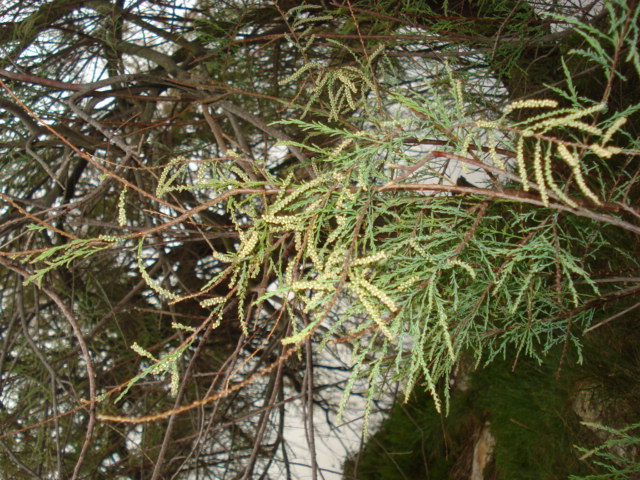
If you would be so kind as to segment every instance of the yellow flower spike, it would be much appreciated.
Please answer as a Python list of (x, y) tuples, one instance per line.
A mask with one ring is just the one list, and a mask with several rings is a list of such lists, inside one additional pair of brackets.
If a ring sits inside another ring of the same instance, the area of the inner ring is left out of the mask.
[(611, 138), (627, 121), (627, 117), (620, 117), (607, 129), (601, 141), (601, 145), (605, 145), (609, 142)]
[(516, 152), (516, 157), (518, 168), (518, 173), (521, 178), (524, 192), (529, 190), (528, 179), (527, 175), (525, 162), (524, 157), (524, 136), (521, 136), (518, 141)]
[(534, 172), (537, 185), (538, 184), (540, 196), (543, 203), (545, 207), (549, 207), (549, 199), (547, 190), (545, 184), (545, 179), (543, 173), (542, 163), (541, 146), (540, 141), (537, 141), (535, 145), (534, 152)]
[(507, 115), (513, 111), (519, 109), (547, 108), (555, 108), (558, 106), (558, 102), (554, 100), (550, 99), (530, 99), (528, 100), (521, 100), (515, 101), (509, 104), (504, 110), (504, 114)]

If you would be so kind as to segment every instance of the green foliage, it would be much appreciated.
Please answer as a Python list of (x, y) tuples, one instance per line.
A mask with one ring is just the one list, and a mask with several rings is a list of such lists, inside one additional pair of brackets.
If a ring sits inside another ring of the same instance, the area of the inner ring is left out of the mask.
[[(406, 403), (396, 405), (377, 433), (371, 437), (363, 452), (352, 457), (346, 464), (346, 478), (375, 479), (405, 478), (412, 475), (422, 478), (468, 478), (473, 448), (482, 428), (487, 426), (495, 439), (492, 461), (485, 471), (485, 478), (502, 479), (632, 479), (638, 472), (638, 424), (629, 422), (637, 417), (637, 407), (640, 396), (638, 380), (637, 330), (625, 327), (621, 333), (611, 329), (587, 339), (584, 348), (586, 358), (583, 365), (563, 361), (561, 349), (553, 349), (542, 364), (528, 357), (514, 362), (515, 353), (510, 351), (507, 360), (499, 360), (468, 374), (464, 373), (469, 366), (462, 361), (462, 370), (454, 383), (461, 388), (452, 394), (449, 415), (438, 414), (425, 393), (416, 391)], [(610, 422), (624, 426), (616, 428), (602, 425)], [(583, 418), (597, 418), (597, 423)]]
[(26, 286), (33, 282), (40, 285), (45, 274), (62, 267), (69, 267), (71, 263), (77, 260), (89, 258), (99, 252), (112, 248), (119, 240), (115, 238), (107, 237), (103, 236), (95, 239), (91, 238), (87, 239), (74, 239), (70, 241), (47, 249), (30, 260), (30, 263), (35, 264), (44, 263), (45, 266), (38, 268), (33, 275), (24, 281), (24, 285)]
[[(114, 403), (119, 402), (136, 383), (149, 375), (156, 375), (160, 376), (169, 373), (171, 377), (171, 392), (174, 397), (177, 393), (179, 384), (178, 362), (186, 350), (190, 347), (195, 337), (192, 334), (189, 339), (180, 346), (159, 360), (146, 350), (135, 342), (131, 345), (131, 349), (135, 351), (140, 356), (151, 360), (152, 364), (148, 367), (144, 368), (142, 372), (132, 379), (114, 401)], [(173, 328), (187, 331), (193, 334), (195, 331), (194, 329), (183, 325), (174, 323)]]
[[(507, 354), (510, 349), (540, 359), (557, 344), (572, 345), (580, 355), (579, 331), (589, 326), (594, 311), (580, 308), (602, 293), (590, 278), (588, 263), (598, 249), (611, 246), (594, 221), (576, 224), (576, 217), (558, 213), (564, 205), (589, 218), (582, 195), (598, 206), (609, 189), (597, 177), (598, 166), (625, 149), (609, 143), (624, 127), (626, 116), (605, 117), (605, 102), (561, 108), (555, 99), (521, 100), (509, 103), (499, 117), (485, 118), (477, 114), (460, 78), (446, 62), (432, 82), (424, 79), (420, 94), (412, 84), (409, 89), (381, 62), (375, 75), (392, 86), (392, 103), (405, 108), (396, 119), (383, 122), (367, 116), (339, 128), (316, 121), (284, 120), (277, 123), (333, 138), (338, 147), (326, 148), (288, 140), (282, 144), (303, 148), (314, 155), (311, 165), (315, 179), (268, 176), (262, 181), (252, 180), (234, 164), (215, 160), (199, 162), (194, 179), (187, 157), (177, 156), (165, 166), (156, 186), (157, 197), (183, 191), (218, 193), (218, 206), (230, 215), (240, 241), (235, 252), (213, 253), (226, 267), (202, 286), (201, 295), (225, 280), (238, 307), (238, 320), (245, 335), (250, 334), (244, 310), (250, 285), (268, 267), (278, 279), (271, 290), (253, 301), (253, 307), (274, 298), (295, 316), (292, 335), (282, 343), (300, 345), (325, 323), (326, 333), (317, 339), (323, 346), (335, 335), (348, 337), (354, 349), (352, 378), (345, 390), (345, 400), (355, 379), (365, 377), (374, 385), (391, 370), (402, 385), (406, 399), (418, 383), (430, 392), (439, 412), (442, 402), (435, 385), (449, 376), (462, 352), (472, 352), (475, 364)], [(371, 65), (386, 47), (381, 43), (362, 60), (346, 45), (332, 40), (329, 45), (349, 52), (357, 66), (333, 67), (305, 59), (301, 67), (279, 83), (285, 85), (307, 75), (308, 99), (302, 117), (314, 102), (322, 110), (321, 92), (328, 93), (328, 121), (343, 121), (348, 111), (372, 112), (381, 100)], [(548, 208), (524, 207), (515, 194), (491, 203), (479, 197), (426, 196), (431, 184), (448, 180), (439, 172), (453, 155), (467, 168), (480, 162), (476, 152), (486, 145), (485, 171), (517, 181), (524, 192), (538, 190), (531, 203)], [(183, 298), (147, 274), (141, 237), (138, 246), (138, 267), (147, 285), (161, 297), (177, 302)], [(68, 246), (56, 247), (39, 256), (41, 260), (63, 248), (63, 256), (37, 275), (89, 253), (84, 245), (89, 241), (72, 241)], [(405, 148), (418, 138), (447, 142), (443, 153), (423, 150), (424, 161), (416, 162)], [(314, 40), (310, 28), (296, 37), (296, 47), (309, 56)], [(590, 252), (576, 251), (575, 237), (591, 230)], [(327, 313), (339, 306), (343, 311), (336, 321), (326, 325)], [(562, 164), (569, 167), (573, 182), (558, 174)], [(327, 21), (328, 17), (305, 17), (305, 24)], [(120, 220), (124, 220), (124, 191), (119, 200)], [(514, 121), (508, 115), (533, 110)], [(532, 154), (525, 150), (525, 141), (533, 140)], [(626, 148), (627, 155), (640, 155), (640, 151)], [(303, 324), (298, 311), (312, 319)], [(216, 309), (221, 310), (224, 300), (215, 300)], [(514, 149), (517, 175), (512, 170)], [(601, 37), (589, 38), (594, 47)], [(302, 46), (301, 37), (312, 35)], [(567, 315), (567, 305), (576, 311)], [(589, 182), (584, 172), (589, 167)]]
[(612, 57), (610, 52), (623, 50), (625, 54), (621, 59), (631, 64), (635, 68), (636, 74), (640, 76), (640, 55), (639, 51), (640, 25), (639, 19), (640, 11), (637, 7), (623, 0), (611, 0), (603, 3), (605, 18), (604, 24), (605, 28), (601, 29), (575, 18), (559, 15), (550, 15), (554, 18), (574, 27), (574, 32), (580, 36), (585, 42), (585, 48), (573, 48), (569, 53), (585, 58), (596, 64), (605, 71), (607, 75), (620, 75), (622, 80), (628, 80), (617, 71), (618, 66)]
[[(417, 424), (429, 425), (429, 434), (412, 442), (435, 442), (429, 475), (440, 478), (459, 466), (446, 453), (465, 449), (462, 438), (483, 424), (488, 409), (498, 438), (497, 462), (507, 478), (551, 478), (549, 471), (568, 473), (574, 464), (567, 437), (554, 429), (559, 417), (577, 429), (566, 413), (569, 394), (549, 376), (549, 356), (558, 363), (588, 360), (584, 334), (599, 327), (605, 307), (613, 320), (625, 308), (633, 310), (638, 261), (638, 99), (631, 86), (639, 84), (638, 5), (616, 0), (605, 3), (600, 17), (561, 15), (563, 8), (552, 3), (537, 11), (528, 2), (349, 2), (324, 8), (312, 2), (198, 2), (173, 10), (164, 2), (115, 2), (112, 11), (91, 2), (48, 10), (53, 28), (30, 6), (13, 24), (9, 37), (21, 39), (27, 50), (7, 56), (22, 70), (3, 70), (3, 111), (1, 189), (3, 208), (3, 306), (8, 311), (0, 363), (14, 366), (1, 400), (25, 398), (23, 413), (72, 411), (79, 398), (121, 388), (129, 414), (151, 422), (135, 455), (129, 445), (138, 432), (121, 428), (117, 457), (132, 464), (186, 458), (183, 465), (155, 469), (150, 478), (200, 474), (199, 463), (213, 447), (221, 412), (232, 421), (219, 450), (250, 449), (230, 461), (229, 475), (251, 479), (258, 452), (268, 452), (270, 466), (285, 435), (266, 435), (276, 402), (286, 403), (285, 376), (297, 388), (297, 376), (326, 350), (346, 345), (352, 356), (339, 413), (361, 380), (366, 381), (364, 419), (369, 419), (379, 393), (397, 382), (400, 399), (434, 404)], [(452, 398), (448, 384), (462, 361), (484, 368), (470, 394)], [(46, 341), (75, 337), (83, 349), (73, 365), (73, 382), (55, 377), (68, 346)], [(64, 389), (65, 405), (37, 405), (47, 376), (53, 392)], [(169, 442), (177, 417), (198, 407), (192, 425)], [(141, 380), (169, 374), (175, 399), (165, 400), (165, 384)], [(447, 423), (454, 435), (446, 446), (435, 439), (439, 423)], [(180, 320), (187, 335), (176, 348), (169, 324)], [(143, 358), (142, 367), (119, 368), (131, 355), (128, 344)], [(529, 384), (519, 383), (503, 367), (514, 362)], [(626, 441), (633, 437), (617, 425), (607, 433)], [(591, 457), (610, 461), (608, 448), (589, 450)], [(136, 423), (136, 419), (104, 414), (100, 420)], [(45, 279), (55, 279), (46, 297), (37, 289)], [(212, 443), (204, 454), (193, 446), (205, 437)], [(112, 413), (121, 406), (103, 401), (99, 408)], [(259, 411), (253, 430), (241, 423)], [(50, 463), (45, 476), (66, 470)], [(87, 70), (102, 83), (88, 86)], [(159, 419), (172, 417), (166, 435)], [(101, 458), (94, 465), (114, 473)], [(85, 455), (78, 453), (76, 479)]]
[(577, 417), (572, 409), (573, 383), (580, 376), (577, 371), (564, 371), (561, 383), (553, 375), (559, 357), (557, 349), (553, 360), (540, 364), (530, 359), (521, 360), (514, 372), (510, 361), (497, 361), (459, 381), (469, 385), (467, 390), (455, 392), (452, 397), (449, 414), (445, 416), (435, 411), (425, 395), (416, 392), (406, 404), (396, 406), (379, 431), (371, 439), (355, 465), (356, 458), (350, 459), (346, 466), (346, 477), (352, 474), (361, 479), (430, 478), (469, 478), (474, 445), (482, 428), (487, 427), (495, 439), (494, 458), (484, 472), (485, 478), (529, 480), (538, 479), (566, 479), (569, 474), (587, 471), (573, 445), (577, 440), (589, 438), (587, 430), (581, 427)]
[(604, 443), (592, 449), (579, 447), (579, 451), (583, 454), (580, 460), (588, 460), (605, 472), (604, 473), (582, 476), (570, 475), (571, 480), (598, 480), (631, 479), (636, 478), (640, 471), (640, 462), (633, 458), (637, 453), (640, 446), (640, 424), (636, 423), (619, 429), (591, 423), (584, 423), (588, 427), (605, 433), (608, 438)]

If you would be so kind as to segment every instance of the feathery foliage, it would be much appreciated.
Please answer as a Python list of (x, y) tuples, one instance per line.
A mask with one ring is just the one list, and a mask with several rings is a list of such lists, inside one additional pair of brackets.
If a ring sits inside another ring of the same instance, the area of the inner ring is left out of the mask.
[[(471, 2), (470, 6), (435, 2), (275, 2), (145, 2), (129, 6), (124, 2), (53, 2), (40, 8), (14, 4), (3, 13), (11, 26), (1, 40), (9, 54), (1, 69), (6, 128), (2, 130), (2, 277), (6, 286), (2, 301), (9, 327), (3, 337), (1, 402), (7, 405), (6, 431), (16, 431), (33, 411), (39, 438), (56, 437), (58, 456), (40, 463), (42, 476), (130, 475), (138, 468), (153, 479), (224, 470), (248, 479), (260, 468), (266, 477), (279, 457), (290, 475), (283, 432), (285, 396), (306, 395), (306, 429), (313, 430), (314, 360), (330, 352), (349, 351), (349, 377), (341, 381), (342, 401), (326, 409), (341, 416), (352, 394), (363, 387), (365, 428), (380, 391), (398, 381), (406, 400), (415, 388), (426, 389), (439, 412), (448, 410), (452, 373), (465, 357), (476, 367), (500, 358), (525, 356), (542, 363), (552, 350), (581, 361), (585, 333), (601, 327), (603, 311), (616, 316), (637, 293), (639, 214), (638, 209), (638, 7), (616, 0), (578, 12), (533, 7), (526, 2)], [(36, 433), (30, 429), (5, 449), (13, 472), (33, 469), (16, 460)], [(82, 440), (68, 414), (76, 407), (85, 409), (89, 432)], [(52, 384), (45, 402), (35, 399), (45, 377)], [(74, 358), (70, 383), (55, 372)], [(237, 446), (243, 455), (219, 454), (220, 447)], [(116, 453), (101, 439), (118, 436)], [(78, 453), (72, 462), (62, 459), (66, 450)]]

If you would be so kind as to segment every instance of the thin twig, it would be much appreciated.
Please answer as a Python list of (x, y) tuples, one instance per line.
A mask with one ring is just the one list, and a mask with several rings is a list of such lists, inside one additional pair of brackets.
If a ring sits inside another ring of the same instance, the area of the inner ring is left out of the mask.
[[(56, 292), (45, 286), (39, 286), (40, 290), (44, 292), (58, 307), (60, 311), (70, 324), (81, 349), (83, 359), (85, 362), (89, 387), (89, 401), (85, 403), (89, 411), (89, 419), (84, 442), (72, 475), (71, 480), (77, 479), (80, 472), (80, 468), (90, 445), (96, 420), (96, 412), (95, 401), (96, 395), (95, 372), (89, 351), (80, 327), (70, 309)], [(24, 278), (27, 279), (32, 276), (29, 272), (0, 257), (0, 264), (17, 273)]]

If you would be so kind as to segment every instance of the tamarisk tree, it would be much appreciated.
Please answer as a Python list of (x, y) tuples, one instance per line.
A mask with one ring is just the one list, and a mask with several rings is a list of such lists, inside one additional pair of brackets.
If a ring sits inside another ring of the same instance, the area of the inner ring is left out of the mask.
[[(639, 98), (638, 7), (621, 0), (560, 9), (554, 2), (388, 2), (382, 1), (308, 2), (56, 0), (45, 2), (5, 2), (2, 11), (0, 220), (2, 300), (0, 367), (0, 468), (12, 478), (280, 478), (293, 476), (284, 429), (287, 402), (301, 402), (314, 479), (322, 466), (315, 454), (314, 410), (323, 409), (329, 419), (341, 413), (352, 393), (364, 394), (364, 419), (373, 411), (378, 391), (399, 382), (401, 399), (417, 388), (429, 391), (437, 408), (446, 411), (449, 378), (463, 355), (477, 364), (507, 355), (543, 358), (553, 347), (580, 355), (583, 335), (618, 317), (638, 295), (638, 102)], [(327, 392), (339, 388), (344, 401), (335, 404)], [(331, 376), (332, 369), (348, 371), (344, 377)], [(318, 362), (333, 356), (333, 366)]]

